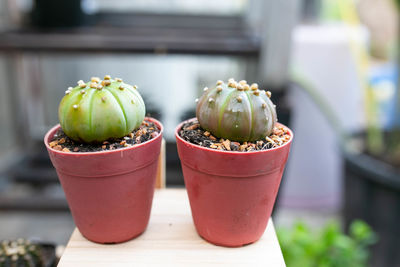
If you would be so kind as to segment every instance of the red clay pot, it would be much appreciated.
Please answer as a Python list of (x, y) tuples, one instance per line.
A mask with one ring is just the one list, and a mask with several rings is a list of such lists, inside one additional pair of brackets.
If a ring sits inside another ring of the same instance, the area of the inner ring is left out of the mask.
[(45, 136), (44, 141), (52, 162), (56, 170), (66, 196), (75, 223), (83, 236), (92, 241), (100, 243), (117, 243), (129, 240), (141, 234), (146, 229), (149, 219), (154, 191), (158, 160), (162, 138), (163, 127), (160, 122), (152, 118), (145, 118), (155, 123), (161, 131), (158, 136), (144, 143), (127, 148), (108, 151), (81, 153), (71, 153), (58, 151), (50, 148), (49, 142), (60, 126), (58, 125), (51, 129)]
[(274, 204), (293, 137), (293, 133), (289, 130), (291, 137), (290, 141), (283, 146), (269, 150), (243, 153), (239, 152), (221, 151), (203, 147), (187, 142), (179, 136), (179, 132), (184, 122), (177, 127), (175, 132), (178, 151), (183, 171), (184, 179), (188, 194), (195, 226), (199, 235), (213, 244), (232, 247), (242, 246), (257, 241), (265, 231)]

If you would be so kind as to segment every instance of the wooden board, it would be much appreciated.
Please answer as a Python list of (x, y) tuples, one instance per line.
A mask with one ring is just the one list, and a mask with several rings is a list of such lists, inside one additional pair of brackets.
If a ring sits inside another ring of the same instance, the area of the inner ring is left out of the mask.
[(158, 164), (156, 180), (155, 188), (159, 189), (167, 187), (166, 186), (166, 142), (164, 138), (163, 137), (162, 141)]
[(59, 263), (59, 267), (100, 266), (253, 266), (281, 267), (285, 265), (273, 224), (271, 219), (262, 238), (256, 243), (239, 248), (228, 248), (216, 246), (206, 242), (197, 235), (192, 221), (188, 199), (184, 189), (156, 189), (151, 217), (148, 228), (145, 233), (135, 239), (125, 243), (114, 245), (102, 245), (90, 242), (83, 237), (76, 228)]

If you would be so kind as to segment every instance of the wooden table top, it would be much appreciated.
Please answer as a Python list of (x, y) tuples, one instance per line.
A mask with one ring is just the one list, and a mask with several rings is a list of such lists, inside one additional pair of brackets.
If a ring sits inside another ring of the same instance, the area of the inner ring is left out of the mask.
[(262, 266), (275, 267), (286, 266), (282, 254), (271, 219), (263, 236), (258, 242), (239, 248), (227, 248), (213, 245), (205, 241), (197, 234), (192, 221), (188, 198), (185, 189), (158, 189), (155, 193), (150, 221), (147, 230), (140, 236), (135, 239), (121, 244), (111, 245), (96, 244), (85, 239), (76, 228), (73, 233), (58, 266), (63, 267), (100, 266)]

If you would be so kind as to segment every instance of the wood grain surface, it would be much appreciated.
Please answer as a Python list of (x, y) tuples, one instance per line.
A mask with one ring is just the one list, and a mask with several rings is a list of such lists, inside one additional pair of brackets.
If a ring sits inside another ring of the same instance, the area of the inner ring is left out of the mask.
[(239, 248), (226, 248), (213, 245), (205, 241), (197, 234), (192, 221), (188, 198), (185, 189), (160, 189), (155, 192), (151, 217), (147, 230), (140, 236), (128, 242), (114, 245), (103, 245), (94, 243), (87, 240), (75, 229), (60, 261), (59, 266), (63, 267), (94, 266), (264, 266), (275, 267), (285, 266), (281, 250), (275, 232), (273, 224), (271, 219), (263, 236), (258, 242)]

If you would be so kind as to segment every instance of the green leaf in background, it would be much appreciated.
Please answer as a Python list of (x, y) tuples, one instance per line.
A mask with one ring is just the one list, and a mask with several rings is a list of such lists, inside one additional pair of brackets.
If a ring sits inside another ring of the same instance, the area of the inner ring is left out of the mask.
[(398, 9), (400, 10), (400, 0), (394, 0), (395, 3)]
[(341, 9), (341, 5), (348, 6), (354, 6), (355, 2), (354, 0), (322, 0), (321, 3), (321, 20), (324, 21), (343, 21), (343, 15)]
[(302, 267), (306, 266), (313, 267), (363, 267), (367, 265), (369, 254), (368, 247), (377, 241), (376, 236), (370, 227), (365, 223), (361, 221), (355, 221), (350, 225), (350, 235), (344, 234), (337, 222), (328, 222), (321, 231), (311, 231), (309, 227), (303, 222), (296, 222), (291, 229), (281, 228), (277, 230), (278, 237), (287, 267)]

